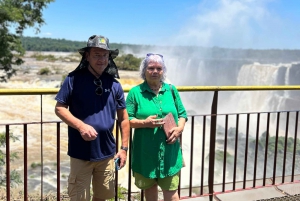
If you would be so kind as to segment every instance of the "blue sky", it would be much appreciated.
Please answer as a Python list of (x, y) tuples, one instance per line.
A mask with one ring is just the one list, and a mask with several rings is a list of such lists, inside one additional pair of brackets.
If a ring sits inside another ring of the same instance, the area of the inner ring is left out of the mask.
[(110, 42), (119, 43), (154, 45), (193, 45), (207, 47), (211, 47), (215, 46), (227, 48), (276, 49), (300, 49), (300, 0), (153, 0), (149, 1), (137, 0), (124, 1), (122, 0), (108, 1), (92, 0), (57, 0), (52, 3), (43, 11), (44, 19), (46, 24), (41, 27), (41, 31), (38, 35), (31, 29), (26, 29), (23, 36), (34, 36), (81, 41), (87, 41), (88, 37), (95, 34), (103, 35), (109, 38)]

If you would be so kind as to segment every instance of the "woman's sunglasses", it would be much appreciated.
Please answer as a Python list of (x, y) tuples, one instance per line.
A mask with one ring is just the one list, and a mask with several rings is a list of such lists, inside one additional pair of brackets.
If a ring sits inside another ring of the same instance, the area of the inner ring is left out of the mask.
[(147, 55), (146, 53), (146, 57), (152, 56), (153, 55), (157, 55), (161, 57), (162, 59), (163, 57), (164, 56), (160, 54), (148, 53)]
[(98, 78), (96, 78), (95, 80), (94, 78), (94, 83), (97, 87), (95, 91), (96, 95), (102, 95), (103, 91), (102, 85), (102, 81)]

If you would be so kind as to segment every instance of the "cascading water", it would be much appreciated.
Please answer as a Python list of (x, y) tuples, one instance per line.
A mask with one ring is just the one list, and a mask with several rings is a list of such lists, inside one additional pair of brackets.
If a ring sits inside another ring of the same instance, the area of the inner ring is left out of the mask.
[[(300, 63), (278, 64), (262, 64), (247, 60), (221, 59), (203, 59), (192, 56), (185, 58), (178, 57), (171, 54), (166, 56), (165, 61), (168, 69), (167, 76), (170, 82), (177, 86), (262, 86), (285, 85), (300, 85), (299, 75), (300, 73)], [(237, 92), (219, 92), (218, 113), (252, 112), (271, 111), (292, 110), (299, 109), (300, 95), (299, 91), (239, 91)], [(206, 114), (210, 113), (212, 100), (213, 96), (213, 92), (182, 92), (181, 97), (186, 108), (189, 114)], [(191, 146), (189, 122), (188, 121), (184, 134), (183, 139), (184, 156), (187, 160), (187, 167), (182, 170), (183, 179), (182, 186), (188, 186), (189, 179), (187, 175), (189, 174), (189, 159)], [(201, 164), (200, 165), (202, 150), (198, 147), (194, 149), (194, 156), (199, 157), (194, 161), (193, 168), (196, 180), (200, 179), (199, 175)], [(202, 145), (202, 132), (203, 126), (201, 120), (196, 122), (195, 137), (193, 143), (197, 145)], [(245, 131), (246, 121), (241, 116), (240, 121), (240, 127), (241, 131)], [(221, 124), (219, 133), (224, 133), (223, 127), (224, 123), (223, 118), (218, 118), (218, 124)], [(208, 117), (205, 129), (209, 130), (210, 122)], [(256, 125), (256, 118), (252, 118), (250, 121), (252, 125)], [(209, 132), (207, 132), (205, 145), (209, 143)], [(207, 165), (205, 169), (204, 181), (207, 181)], [(236, 127), (234, 118), (230, 122), (233, 124), (228, 127)], [(250, 129), (250, 135), (255, 133), (255, 129)], [(270, 123), (276, 123), (274, 115)], [(223, 149), (222, 145), (217, 145), (217, 149)], [(195, 180), (192, 185), (200, 185)], [(291, 116), (290, 120), (292, 123), (295, 117)], [(261, 133), (263, 133), (265, 128), (261, 126)], [(209, 154), (206, 148), (205, 157)], [(274, 134), (270, 128), (270, 135)], [(218, 138), (224, 140), (222, 135)], [(219, 177), (215, 181), (221, 181)], [(241, 135), (243, 140), (245, 136)], [(264, 116), (261, 117), (263, 122)]]
[[(300, 80), (298, 79), (298, 75), (300, 72), (300, 64), (288, 64), (272, 65), (258, 64), (257, 63), (250, 65), (243, 65), (240, 70), (237, 80), (237, 85), (244, 86), (258, 85), (263, 86), (286, 85), (300, 85)], [(238, 92), (234, 98), (241, 97), (239, 103), (239, 110), (250, 111), (269, 111), (292, 110), (296, 109), (299, 101), (299, 92), (295, 91), (257, 91), (248, 96), (249, 92)]]

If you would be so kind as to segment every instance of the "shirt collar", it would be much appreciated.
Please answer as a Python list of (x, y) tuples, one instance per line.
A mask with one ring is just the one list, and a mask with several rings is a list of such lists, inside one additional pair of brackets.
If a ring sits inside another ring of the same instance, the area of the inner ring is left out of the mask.
[[(140, 90), (142, 91), (140, 92), (144, 92), (147, 91), (152, 92), (152, 91), (146, 81), (144, 81), (141, 85)], [(162, 83), (162, 87), (160, 91), (165, 91), (169, 90), (168, 84), (167, 84), (163, 82)]]

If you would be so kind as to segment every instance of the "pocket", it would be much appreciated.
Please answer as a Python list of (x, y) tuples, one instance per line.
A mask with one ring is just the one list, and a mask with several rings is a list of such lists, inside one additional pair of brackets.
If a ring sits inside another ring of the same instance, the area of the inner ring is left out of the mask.
[(68, 182), (68, 194), (70, 198), (76, 195), (76, 175), (69, 175)]

